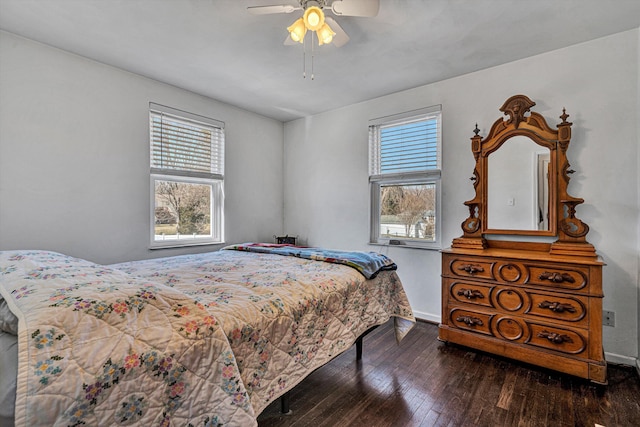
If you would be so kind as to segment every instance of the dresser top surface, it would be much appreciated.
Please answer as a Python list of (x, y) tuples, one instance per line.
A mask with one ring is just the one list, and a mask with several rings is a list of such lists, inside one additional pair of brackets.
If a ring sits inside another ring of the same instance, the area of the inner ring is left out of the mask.
[(529, 260), (545, 262), (565, 263), (587, 265), (605, 265), (600, 256), (593, 257), (573, 256), (551, 254), (547, 251), (540, 250), (512, 249), (490, 247), (482, 250), (470, 249), (449, 248), (442, 250), (443, 253), (464, 256), (473, 256), (495, 258), (507, 258), (521, 260)]

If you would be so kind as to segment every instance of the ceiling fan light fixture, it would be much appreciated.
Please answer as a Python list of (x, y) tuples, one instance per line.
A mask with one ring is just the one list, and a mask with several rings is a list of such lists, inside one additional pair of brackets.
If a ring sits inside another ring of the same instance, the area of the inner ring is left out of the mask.
[[(283, 4), (279, 5), (253, 6), (248, 7), (249, 12), (256, 15), (266, 14), (289, 13), (298, 10), (303, 10), (302, 17), (296, 20), (287, 28), (288, 35), (283, 44), (288, 45), (299, 43), (303, 44), (303, 77), (306, 77), (307, 49), (311, 55), (311, 81), (314, 77), (313, 71), (314, 65), (314, 44), (319, 46), (333, 43), (336, 47), (340, 47), (349, 41), (349, 37), (332, 16), (326, 16), (323, 10), (330, 10), (334, 15), (343, 16), (352, 16), (373, 17), (378, 14), (380, 0), (297, 0), (298, 5)], [(306, 43), (305, 39), (307, 31), (311, 31), (310, 43)], [(313, 39), (317, 38), (317, 42)]]
[(304, 23), (307, 29), (312, 31), (316, 31), (322, 28), (325, 23), (325, 19), (324, 12), (319, 7), (315, 6), (309, 6), (305, 11), (303, 17)]
[(291, 39), (296, 42), (303, 43), (305, 35), (306, 35), (307, 29), (303, 20), (303, 18), (299, 18), (290, 26), (286, 29), (289, 31)]
[(316, 32), (318, 39), (318, 43), (319, 45), (328, 44), (332, 42), (333, 38), (336, 34), (330, 27), (326, 22), (320, 29), (316, 31)]

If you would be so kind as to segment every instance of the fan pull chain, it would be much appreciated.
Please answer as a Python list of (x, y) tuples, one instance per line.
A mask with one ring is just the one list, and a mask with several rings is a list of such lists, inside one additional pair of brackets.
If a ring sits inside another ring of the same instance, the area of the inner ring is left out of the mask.
[[(315, 77), (314, 72), (314, 59), (315, 55), (314, 42), (314, 36), (312, 32), (311, 35), (311, 42), (310, 40), (311, 46), (311, 80), (314, 80)], [(306, 56), (307, 44), (307, 40), (306, 36), (303, 40), (303, 78), (307, 79), (306, 78)]]
[(303, 39), (303, 78), (307, 79), (306, 78), (306, 57), (307, 41), (306, 43), (307, 38), (305, 36)]
[(314, 80), (314, 32), (312, 32), (311, 35), (311, 49), (312, 53), (311, 58), (311, 80)]

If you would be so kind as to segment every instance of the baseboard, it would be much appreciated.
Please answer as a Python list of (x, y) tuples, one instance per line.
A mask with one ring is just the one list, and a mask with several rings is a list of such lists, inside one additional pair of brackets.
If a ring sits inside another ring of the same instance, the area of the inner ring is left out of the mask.
[(625, 356), (609, 352), (605, 352), (605, 360), (610, 363), (631, 366), (635, 366), (637, 370), (640, 365), (639, 360), (633, 357)]
[(634, 368), (640, 379), (640, 358), (629, 357), (627, 356), (622, 356), (617, 354), (609, 353), (605, 352), (605, 360), (609, 363), (628, 366)]
[(440, 323), (441, 317), (439, 314), (437, 315), (427, 313), (414, 310), (414, 315), (416, 319), (426, 321), (426, 322), (439, 324)]

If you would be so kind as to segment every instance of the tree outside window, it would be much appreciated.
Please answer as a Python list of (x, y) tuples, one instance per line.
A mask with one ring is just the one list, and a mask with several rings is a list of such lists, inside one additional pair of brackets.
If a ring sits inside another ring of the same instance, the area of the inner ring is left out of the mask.
[(414, 185), (383, 185), (380, 190), (381, 208), (380, 233), (383, 237), (394, 238), (401, 238), (423, 239), (431, 241), (435, 240), (435, 227), (436, 189), (434, 184), (418, 184)]
[(156, 235), (210, 235), (211, 216), (210, 212), (211, 202), (211, 186), (204, 184), (196, 184), (167, 181), (156, 181), (156, 188), (155, 231)]

